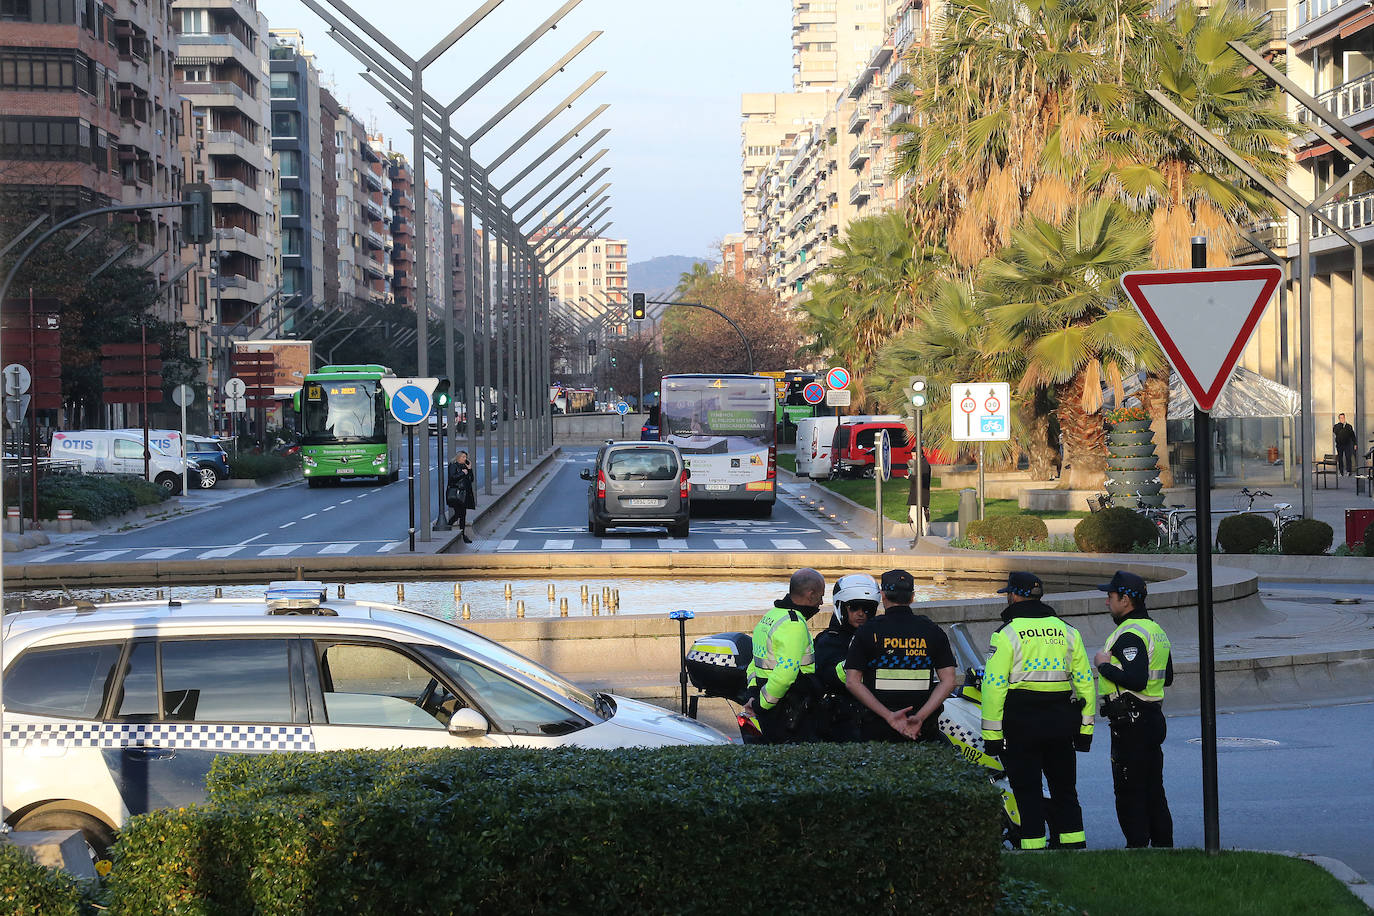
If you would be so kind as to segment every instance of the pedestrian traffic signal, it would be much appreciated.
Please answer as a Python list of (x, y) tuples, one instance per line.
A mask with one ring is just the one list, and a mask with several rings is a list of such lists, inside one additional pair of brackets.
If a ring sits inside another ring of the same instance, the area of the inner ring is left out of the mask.
[(447, 378), (440, 378), (436, 387), (434, 397), (434, 403), (440, 408), (446, 407), (450, 398), (450, 380)]
[(642, 293), (634, 293), (632, 297), (632, 315), (635, 320), (644, 320), (646, 316), (646, 296)]
[(213, 223), (212, 190), (208, 183), (190, 183), (183, 186), (182, 208), (183, 212), (182, 235), (185, 244), (205, 244), (213, 241)]
[(588, 355), (594, 357), (596, 356), (597, 350), (597, 346), (595, 338), (589, 338), (587, 341)]
[(919, 409), (924, 407), (927, 403), (928, 398), (927, 393), (927, 382), (926, 377), (910, 377), (908, 383), (908, 395), (913, 405)]
[(610, 357), (610, 366), (614, 368), (617, 364), (616, 356), (613, 353)]

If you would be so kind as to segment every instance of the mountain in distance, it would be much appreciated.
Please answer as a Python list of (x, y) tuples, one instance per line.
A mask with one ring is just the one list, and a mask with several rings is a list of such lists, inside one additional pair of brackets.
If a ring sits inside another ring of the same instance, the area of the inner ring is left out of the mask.
[(656, 257), (648, 260), (629, 264), (628, 272), (629, 289), (633, 292), (644, 292), (654, 296), (670, 293), (677, 287), (681, 274), (691, 271), (694, 264), (702, 262), (714, 268), (717, 262), (711, 259), (672, 255)]

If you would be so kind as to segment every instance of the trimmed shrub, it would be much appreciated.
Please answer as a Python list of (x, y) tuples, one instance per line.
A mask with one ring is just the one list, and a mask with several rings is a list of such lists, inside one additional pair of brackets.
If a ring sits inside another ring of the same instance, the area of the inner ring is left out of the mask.
[[(195, 912), (224, 914), (347, 913), (355, 914), (644, 912), (765, 914), (838, 910), (989, 915), (1000, 901), (1000, 801), (984, 774), (943, 747), (875, 744), (849, 745), (672, 747), (659, 749), (458, 749), (221, 756), (209, 774), (210, 804), (182, 809), (164, 809), (131, 819), (121, 835), (107, 892), (111, 911), (147, 914)], [(882, 855), (867, 842), (833, 843), (837, 823), (856, 837), (887, 837)], [(912, 856), (940, 866), (913, 868)], [(767, 868), (740, 868), (760, 860), (762, 849)]]
[(39, 865), (23, 848), (0, 842), (0, 912), (17, 916), (76, 916), (93, 912), (88, 905), (95, 887), (77, 880), (64, 871)]
[(1048, 540), (1048, 531), (1045, 522), (1037, 516), (1019, 514), (1017, 515), (994, 517), (972, 522), (969, 526), (968, 539), (975, 542), (981, 541), (993, 549), (1002, 550), (1010, 549), (1017, 540), (1023, 543), (1038, 540)]
[(168, 497), (160, 488), (138, 477), (122, 475), (53, 474), (40, 478), (38, 486), (39, 515), (43, 518), (54, 519), (59, 509), (72, 509), (75, 517), (92, 521), (133, 511), (140, 506), (160, 503)]
[(1080, 521), (1074, 528), (1074, 540), (1081, 552), (1128, 553), (1137, 545), (1147, 546), (1157, 543), (1158, 531), (1151, 521), (1133, 510), (1120, 507), (1112, 507), (1091, 514)]
[(1275, 530), (1272, 521), (1269, 517), (1255, 513), (1242, 513), (1223, 518), (1218, 527), (1217, 542), (1224, 553), (1233, 554), (1253, 553), (1261, 549), (1272, 548), (1275, 537)]
[(260, 480), (283, 475), (300, 466), (299, 456), (291, 457), (267, 454), (255, 454), (250, 452), (229, 457), (231, 478)]
[(1290, 522), (1282, 530), (1282, 545), (1281, 552), (1286, 555), (1316, 556), (1325, 554), (1332, 546), (1334, 535), (1333, 527), (1321, 520), (1301, 518)]

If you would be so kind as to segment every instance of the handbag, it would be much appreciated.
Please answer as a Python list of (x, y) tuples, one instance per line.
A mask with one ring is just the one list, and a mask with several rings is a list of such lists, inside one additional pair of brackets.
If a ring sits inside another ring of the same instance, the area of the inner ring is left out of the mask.
[(460, 488), (456, 485), (449, 485), (446, 490), (445, 497), (446, 504), (453, 506), (458, 505), (461, 501)]

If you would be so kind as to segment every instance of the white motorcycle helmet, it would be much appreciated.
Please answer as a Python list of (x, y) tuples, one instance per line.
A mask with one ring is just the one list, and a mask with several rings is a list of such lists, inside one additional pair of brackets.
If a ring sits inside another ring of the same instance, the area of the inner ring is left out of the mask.
[(863, 601), (872, 603), (876, 607), (881, 605), (881, 593), (877, 583), (871, 575), (859, 573), (842, 576), (835, 582), (832, 595), (835, 619), (842, 625), (846, 622), (844, 615), (846, 604), (852, 601)]

